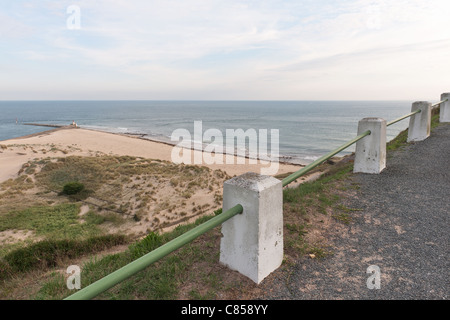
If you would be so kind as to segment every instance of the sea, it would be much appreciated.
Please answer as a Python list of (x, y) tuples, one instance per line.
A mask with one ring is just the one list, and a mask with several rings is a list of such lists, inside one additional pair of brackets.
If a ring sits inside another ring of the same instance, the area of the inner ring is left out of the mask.
[[(357, 135), (358, 120), (367, 117), (378, 117), (391, 121), (410, 112), (412, 101), (0, 101), (0, 141), (32, 134), (51, 129), (46, 127), (23, 125), (29, 123), (60, 125), (68, 125), (75, 121), (79, 127), (107, 132), (134, 135), (146, 139), (175, 144), (180, 142), (170, 139), (176, 129), (185, 129), (194, 135), (194, 123), (201, 121), (203, 132), (209, 129), (219, 129), (226, 138), (226, 129), (243, 130), (253, 129), (259, 133), (263, 129), (267, 130), (269, 143), (272, 130), (278, 130), (279, 138), (279, 151), (280, 161), (298, 164), (307, 164), (342, 145)], [(387, 141), (391, 140), (401, 131), (408, 127), (410, 121), (406, 119), (387, 128)], [(354, 145), (336, 155), (343, 156), (354, 151)], [(236, 150), (248, 148), (248, 140), (244, 145), (236, 146)], [(204, 145), (214, 141), (203, 141)]]

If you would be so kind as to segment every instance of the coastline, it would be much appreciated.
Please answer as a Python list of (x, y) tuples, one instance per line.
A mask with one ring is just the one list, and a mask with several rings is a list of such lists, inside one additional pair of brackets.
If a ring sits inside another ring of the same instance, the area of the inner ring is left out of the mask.
[[(60, 130), (71, 129), (80, 129), (87, 130), (95, 132), (105, 133), (139, 139), (146, 141), (163, 144), (172, 147), (178, 146), (174, 141), (173, 143), (166, 141), (147, 137), (150, 135), (143, 133), (125, 133), (103, 130), (88, 128), (80, 126), (74, 127), (71, 125), (49, 125), (43, 124), (25, 123), (24, 125), (38, 126), (47, 127), (53, 127), (54, 129), (45, 130), (40, 132), (35, 133), (11, 138), (4, 140), (0, 140), (0, 144), (7, 141), (12, 140), (19, 140), (39, 136), (45, 134), (49, 134), (56, 131)], [(310, 161), (300, 162), (292, 162), (279, 159), (287, 159), (292, 158), (292, 156), (280, 155), (277, 162), (284, 165), (297, 166), (300, 168), (306, 166), (313, 161), (319, 157), (312, 157)], [(233, 156), (241, 158), (257, 160), (258, 161), (264, 161), (264, 159), (257, 158), (248, 156), (237, 156), (234, 154)], [(342, 156), (333, 156), (334, 160), (339, 160), (344, 158), (349, 155)], [(190, 149), (191, 151), (198, 150), (191, 147), (192, 148), (187, 148), (183, 146), (182, 149)], [(213, 151), (211, 154), (215, 154)]]
[[(177, 146), (177, 144), (175, 143), (171, 143), (160, 140), (153, 139), (149, 138), (145, 138), (143, 137), (147, 134), (126, 133), (107, 132), (108, 133), (127, 137), (144, 140), (145, 141), (149, 141), (164, 144), (173, 147)], [(292, 165), (300, 167), (298, 168), (304, 167), (308, 164), (307, 163), (303, 164), (292, 163), (287, 161), (280, 161), (279, 159), (278, 163), (280, 164), (287, 165)], [(251, 159), (259, 161), (265, 161), (262, 159), (256, 158), (245, 155), (247, 156), (243, 156), (245, 157), (233, 155), (234, 157), (238, 157), (247, 159)], [(106, 132), (106, 131), (97, 130), (93, 129), (82, 128), (82, 129), (87, 130), (89, 130), (97, 132)], [(198, 150), (192, 147), (191, 148), (181, 147), (185, 149), (193, 151)], [(285, 159), (285, 156), (280, 157)], [(213, 151), (212, 154), (216, 154)]]
[[(63, 127), (1, 141), (0, 145), (6, 146), (0, 149), (0, 161), (2, 168), (0, 175), (0, 183), (9, 179), (16, 177), (21, 167), (30, 160), (38, 158), (75, 156), (86, 156), (107, 155), (130, 156), (162, 160), (171, 162), (171, 154), (175, 145), (166, 142), (149, 139), (134, 135), (119, 133), (113, 133), (90, 129), (67, 127)], [(213, 170), (219, 169), (225, 171), (229, 176), (239, 175), (250, 171), (259, 172), (263, 168), (268, 168), (270, 164), (263, 164), (258, 160), (245, 157), (244, 164), (238, 164), (238, 158), (243, 158), (235, 155), (233, 164), (221, 163), (207, 164), (203, 163), (198, 165), (207, 167)], [(277, 175), (296, 171), (305, 166), (284, 162), (279, 162)], [(191, 149), (191, 159), (194, 159), (196, 153), (201, 153), (202, 151)], [(250, 159), (257, 164), (251, 163)]]

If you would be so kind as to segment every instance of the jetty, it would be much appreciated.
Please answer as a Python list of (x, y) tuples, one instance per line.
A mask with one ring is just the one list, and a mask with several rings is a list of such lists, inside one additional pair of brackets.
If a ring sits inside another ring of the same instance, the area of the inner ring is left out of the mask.
[(60, 125), (46, 124), (30, 123), (25, 123), (22, 125), (37, 126), (48, 127), (57, 128), (61, 128), (66, 127), (68, 126)]
[(71, 124), (67, 125), (48, 124), (40, 123), (23, 123), (23, 125), (36, 126), (46, 127), (57, 128), (78, 128), (78, 126), (74, 120)]

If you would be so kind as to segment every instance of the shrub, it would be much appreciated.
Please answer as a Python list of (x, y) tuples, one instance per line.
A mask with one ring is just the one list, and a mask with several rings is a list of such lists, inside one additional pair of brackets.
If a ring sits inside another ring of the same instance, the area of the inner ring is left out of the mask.
[(46, 240), (38, 242), (26, 247), (17, 249), (7, 254), (4, 258), (6, 263), (0, 262), (0, 270), (12, 271), (16, 273), (19, 272), (25, 272), (40, 268), (47, 268), (56, 266), (58, 262), (64, 258), (74, 259), (83, 255), (103, 250), (118, 245), (126, 244), (126, 237), (123, 235), (105, 235), (91, 238), (82, 241), (63, 239), (65, 240)]
[(5, 279), (11, 276), (12, 272), (11, 268), (7, 262), (0, 258), (0, 281)]
[(65, 184), (63, 188), (63, 194), (70, 195), (78, 194), (79, 193), (85, 189), (85, 185), (79, 182), (71, 182), (66, 184)]
[(164, 236), (157, 234), (159, 233), (151, 232), (145, 238), (138, 242), (137, 242), (129, 247), (130, 251), (131, 254), (134, 259), (136, 259), (154, 250), (159, 247), (167, 241), (168, 240), (164, 238)]

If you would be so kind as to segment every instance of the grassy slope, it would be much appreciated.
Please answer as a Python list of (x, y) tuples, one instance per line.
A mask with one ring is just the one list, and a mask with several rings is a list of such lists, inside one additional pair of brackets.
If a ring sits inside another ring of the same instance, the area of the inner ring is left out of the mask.
[[(20, 279), (35, 278), (86, 256), (101, 252), (117, 246), (133, 242), (137, 235), (130, 234), (124, 235), (123, 226), (132, 227), (142, 225), (150, 231), (182, 222), (189, 218), (212, 213), (213, 207), (221, 204), (221, 196), (218, 191), (225, 180), (230, 178), (224, 172), (196, 166), (177, 165), (157, 160), (150, 160), (128, 157), (100, 156), (102, 157), (81, 157), (51, 158), (32, 161), (24, 165), (17, 179), (4, 182), (0, 187), (0, 298), (14, 298), (23, 285)], [(77, 195), (66, 196), (61, 194), (65, 184), (74, 181), (81, 181), (87, 188)], [(196, 197), (209, 193), (210, 203), (200, 205)], [(26, 298), (33, 297), (35, 290), (21, 290), (28, 293), (20, 293), (16, 297), (28, 294)], [(81, 216), (81, 207), (89, 205), (88, 211)], [(37, 298), (47, 295), (38, 293)], [(24, 240), (18, 240), (25, 234)], [(132, 259), (137, 256), (133, 252)]]

